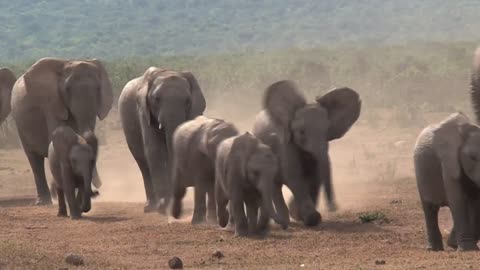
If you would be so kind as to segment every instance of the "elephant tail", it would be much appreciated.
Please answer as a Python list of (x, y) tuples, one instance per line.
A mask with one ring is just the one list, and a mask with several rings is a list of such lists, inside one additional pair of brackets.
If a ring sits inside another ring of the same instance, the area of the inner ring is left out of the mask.
[(471, 76), (471, 80), (470, 97), (473, 110), (475, 114), (477, 123), (480, 123), (480, 47), (477, 49), (475, 53), (472, 73)]
[(53, 181), (50, 185), (50, 192), (53, 199), (57, 200), (58, 196), (57, 195), (57, 184), (54, 182)]

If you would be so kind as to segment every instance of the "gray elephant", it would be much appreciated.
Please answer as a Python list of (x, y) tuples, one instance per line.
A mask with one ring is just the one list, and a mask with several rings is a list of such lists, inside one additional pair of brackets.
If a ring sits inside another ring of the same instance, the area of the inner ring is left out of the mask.
[[(361, 101), (357, 92), (349, 88), (338, 88), (331, 90), (322, 96), (317, 97), (315, 102), (307, 103), (306, 99), (292, 81), (284, 80), (272, 84), (265, 91), (263, 103), (264, 110), (257, 115), (253, 130), (254, 135), (272, 148), (280, 162), (281, 172), (277, 178), (275, 188), (281, 190), (283, 183), (292, 191), (293, 197), (289, 204), (290, 213), (294, 219), (303, 221), (306, 226), (315, 226), (321, 222), (321, 215), (316, 209), (320, 187), (324, 186), (329, 208), (333, 212), (336, 208), (331, 180), (331, 173), (329, 153), (329, 141), (343, 137), (359, 117), (361, 109)], [(275, 199), (275, 205), (278, 211), (289, 214), (283, 196)]]
[[(246, 133), (229, 138), (221, 142), (217, 149), (217, 157), (215, 163), (215, 193), (217, 204), (217, 210), (218, 222), (221, 227), (226, 227), (229, 220), (229, 215), (233, 215), (235, 223), (235, 234), (238, 236), (246, 236), (256, 234), (264, 235), (268, 230), (270, 217), (284, 229), (288, 228), (288, 219), (284, 219), (275, 212), (273, 204), (274, 181), (278, 171), (278, 162), (270, 147), (262, 143), (250, 133)], [(226, 207), (229, 202), (231, 213), (227, 211)], [(247, 216), (245, 216), (244, 203), (246, 207)], [(260, 216), (257, 215), (260, 208)]]
[(215, 173), (214, 166), (217, 147), (225, 139), (238, 135), (238, 131), (234, 125), (221, 119), (214, 119), (203, 116), (199, 116), (194, 119), (186, 122), (179, 126), (174, 133), (173, 144), (173, 196), (172, 217), (179, 218), (182, 211), (182, 200), (185, 195), (187, 187), (195, 186), (194, 201), (194, 210), (192, 220), (192, 225), (205, 222), (206, 212), (205, 194), (208, 194), (208, 219), (212, 222), (216, 222), (216, 205), (214, 191)]
[(0, 68), (0, 126), (5, 119), (6, 119), (10, 112), (11, 108), (10, 102), (11, 98), (11, 92), (14, 84), (16, 80), (16, 78), (14, 74), (10, 69), (6, 68)]
[(52, 135), (52, 141), (49, 147), (48, 155), (49, 163), (54, 181), (51, 186), (52, 195), (57, 195), (59, 208), (58, 212), (58, 216), (67, 216), (67, 211), (65, 201), (65, 196), (68, 203), (71, 218), (76, 219), (80, 218), (82, 212), (89, 212), (91, 208), (91, 198), (98, 195), (97, 191), (92, 191), (92, 182), (93, 174), (96, 164), (98, 149), (98, 143), (94, 133), (90, 131), (86, 132), (81, 136), (75, 133), (73, 129), (67, 126), (62, 126), (55, 129)]
[(459, 251), (478, 250), (477, 243), (480, 231), (478, 222), (480, 193), (480, 128), (472, 124), (464, 113), (454, 113), (440, 123), (426, 127), (417, 138), (414, 151), (414, 164), (418, 190), (425, 217), (428, 240), (428, 249), (436, 251), (443, 250), (442, 239), (438, 224), (438, 212), (440, 207), (448, 206), (452, 213), (454, 227), (448, 244), (454, 247), (456, 243)]
[(13, 88), (11, 100), (12, 114), (16, 124), (21, 142), (33, 172), (38, 196), (37, 205), (51, 204), (51, 197), (46, 180), (44, 168), (44, 159), (48, 154), (48, 148), (53, 131), (59, 126), (67, 125), (79, 134), (95, 130), (96, 116), (101, 120), (107, 116), (113, 104), (113, 96), (111, 83), (108, 75), (102, 63), (97, 59), (77, 61), (52, 58), (43, 58), (34, 63), (16, 82)]
[(181, 124), (203, 114), (206, 104), (202, 91), (195, 77), (189, 72), (180, 72), (151, 67), (142, 76), (132, 80), (126, 84), (119, 98), (119, 109), (124, 132), (129, 148), (140, 169), (143, 179), (146, 194), (147, 202), (144, 208), (145, 212), (157, 211), (165, 213), (171, 194), (171, 163), (173, 159), (172, 143), (175, 129)]

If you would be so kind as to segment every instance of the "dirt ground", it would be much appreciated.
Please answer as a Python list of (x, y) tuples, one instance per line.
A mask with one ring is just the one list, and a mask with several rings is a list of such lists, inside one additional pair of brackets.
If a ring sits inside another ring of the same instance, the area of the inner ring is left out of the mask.
[[(264, 239), (234, 238), (233, 233), (211, 225), (191, 226), (192, 195), (190, 190), (186, 200), (186, 213), (180, 221), (157, 214), (143, 214), (144, 193), (139, 171), (127, 148), (122, 134), (118, 129), (107, 132), (107, 144), (102, 146), (98, 168), (104, 184), (100, 190), (100, 196), (94, 201), (92, 211), (79, 221), (56, 217), (56, 205), (49, 207), (34, 207), (29, 200), (35, 193), (31, 172), (22, 150), (0, 150), (0, 269), (48, 269), (75, 268), (65, 263), (65, 257), (70, 253), (82, 255), (86, 264), (81, 269), (165, 269), (170, 258), (177, 256), (183, 260), (185, 269), (480, 269), (480, 253), (461, 253), (448, 249), (444, 252), (427, 252), (423, 217), (415, 184), (411, 154), (415, 139), (421, 128), (373, 128), (360, 121), (345, 137), (331, 144), (332, 165), (335, 189), (340, 208), (336, 213), (326, 213), (323, 199), (319, 205), (323, 218), (323, 223), (318, 228), (308, 229), (294, 222), (286, 232), (273, 223), (270, 235)], [(379, 211), (385, 214), (386, 220), (362, 224), (359, 217), (363, 212)], [(449, 209), (441, 209), (441, 232), (446, 236), (451, 226)], [(211, 256), (217, 249), (225, 255), (220, 259)], [(440, 119), (443, 115), (432, 116), (431, 121)]]

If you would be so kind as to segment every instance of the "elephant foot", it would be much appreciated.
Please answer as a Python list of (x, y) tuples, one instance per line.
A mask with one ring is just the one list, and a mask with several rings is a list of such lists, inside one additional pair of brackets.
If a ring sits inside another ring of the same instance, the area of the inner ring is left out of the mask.
[(160, 199), (156, 205), (156, 210), (159, 214), (163, 215), (167, 215), (168, 201), (164, 199)]
[(442, 251), (444, 250), (443, 245), (441, 245), (435, 244), (437, 245), (428, 244), (426, 248), (427, 251), (434, 251), (434, 252), (438, 251)]
[(57, 217), (68, 217), (67, 212), (64, 212), (60, 211), (57, 213)]
[(329, 203), (328, 203), (327, 207), (329, 212), (336, 212), (338, 210), (338, 206), (337, 206), (336, 202), (331, 202)]
[(250, 234), (248, 234), (248, 230), (243, 230), (245, 229), (239, 230), (238, 229), (236, 230), (235, 231), (234, 237), (246, 237)]
[(448, 237), (447, 241), (447, 245), (452, 248), (457, 250), (458, 246), (455, 233), (453, 231), (453, 233), (451, 232)]
[(73, 220), (77, 220), (81, 219), (81, 215), (79, 214), (71, 214), (71, 219)]
[(149, 213), (156, 212), (156, 209), (155, 204), (151, 203), (153, 202), (147, 201), (144, 207), (144, 213)]
[(479, 250), (479, 246), (478, 248), (476, 241), (472, 241), (474, 242), (468, 242), (460, 243), (458, 246), (457, 251), (463, 252), (468, 251), (477, 251)]
[(35, 203), (35, 206), (45, 206), (52, 205), (52, 202), (51, 197), (38, 197)]
[(310, 227), (316, 226), (321, 223), (322, 219), (321, 214), (317, 212), (315, 210), (315, 212), (310, 214), (305, 217), (304, 222), (305, 226)]
[(182, 211), (182, 202), (180, 201), (174, 200), (172, 207), (172, 211), (171, 212), (172, 216), (176, 219), (179, 219), (181, 215)]
[(192, 218), (192, 222), (191, 220), (192, 225), (194, 225), (205, 224), (206, 222), (206, 221), (205, 217), (198, 217), (195, 216)]

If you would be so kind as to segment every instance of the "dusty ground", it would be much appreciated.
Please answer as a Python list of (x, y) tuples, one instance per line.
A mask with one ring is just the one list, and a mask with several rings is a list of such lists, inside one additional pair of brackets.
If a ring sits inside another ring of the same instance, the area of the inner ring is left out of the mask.
[[(273, 225), (271, 235), (264, 240), (235, 238), (232, 233), (209, 225), (193, 226), (189, 223), (191, 211), (191, 191), (186, 202), (186, 213), (183, 219), (176, 220), (155, 214), (143, 214), (143, 187), (139, 172), (119, 131), (112, 131), (107, 134), (108, 144), (102, 146), (99, 164), (99, 171), (104, 183), (90, 213), (83, 220), (74, 221), (56, 216), (56, 207), (31, 207), (27, 199), (34, 194), (33, 180), (26, 159), (21, 150), (0, 150), (0, 207), (0, 269), (57, 269), (69, 266), (65, 263), (65, 256), (71, 253), (83, 255), (86, 269), (167, 269), (167, 261), (174, 256), (182, 258), (185, 269), (398, 269), (478, 269), (480, 262), (480, 253), (458, 253), (452, 250), (435, 253), (425, 251), (424, 225), (413, 175), (411, 152), (415, 138), (421, 128), (398, 129), (386, 128), (370, 128), (362, 120), (342, 139), (333, 143), (330, 151), (332, 158), (335, 187), (340, 210), (333, 214), (325, 212), (323, 200), (319, 205), (325, 221), (318, 228), (308, 229), (294, 222), (286, 232)], [(359, 215), (367, 211), (382, 211), (389, 221), (361, 224)], [(445, 236), (451, 225), (449, 212), (445, 208), (441, 214), (442, 231)], [(225, 257), (221, 259), (212, 258), (211, 254), (217, 250), (223, 251)], [(7, 198), (21, 198), (15, 201), (8, 201)], [(434, 116), (431, 120), (437, 120), (442, 116)], [(385, 261), (379, 264), (375, 261)]]

